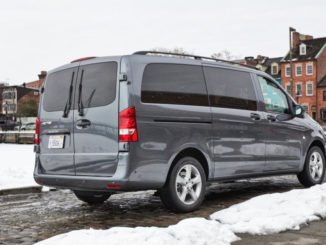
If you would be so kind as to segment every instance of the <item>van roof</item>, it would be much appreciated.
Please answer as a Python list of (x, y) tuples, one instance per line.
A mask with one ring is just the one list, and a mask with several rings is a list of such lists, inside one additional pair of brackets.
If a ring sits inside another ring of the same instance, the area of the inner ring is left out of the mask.
[(79, 65), (79, 61), (89, 60), (90, 59), (98, 61), (104, 61), (110, 59), (117, 59), (123, 57), (133, 57), (145, 60), (150, 60), (153, 62), (159, 62), (160, 60), (166, 62), (169, 60), (177, 63), (198, 64), (196, 65), (203, 64), (210, 65), (234, 69), (252, 72), (259, 74), (269, 75), (261, 71), (257, 68), (253, 66), (242, 64), (237, 62), (220, 59), (214, 59), (216, 58), (202, 56), (185, 54), (165, 52), (151, 51), (138, 51), (130, 55), (112, 56), (89, 57), (73, 60), (76, 62), (66, 64), (62, 66), (53, 69), (48, 72), (50, 73), (69, 68), (74, 67)]
[(232, 65), (236, 65), (253, 69), (257, 70), (259, 69), (254, 66), (253, 66), (232, 61), (221, 59), (210, 57), (202, 56), (187, 54), (174, 53), (170, 52), (152, 51), (138, 51), (132, 54), (135, 55), (164, 55), (170, 57), (189, 58), (191, 58), (195, 60), (207, 61), (220, 62), (227, 63)]

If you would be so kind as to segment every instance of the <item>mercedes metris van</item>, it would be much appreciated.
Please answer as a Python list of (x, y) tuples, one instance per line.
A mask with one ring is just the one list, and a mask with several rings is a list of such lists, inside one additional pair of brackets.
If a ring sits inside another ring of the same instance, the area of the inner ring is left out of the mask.
[(41, 90), (41, 97), (37, 124), (35, 144), (36, 159), (34, 177), (37, 183), (47, 186), (71, 189), (80, 200), (90, 203), (101, 203), (108, 199), (112, 193), (141, 190), (158, 190), (162, 201), (166, 207), (177, 212), (189, 212), (199, 207), (205, 197), (205, 187), (208, 182), (270, 175), (295, 174), (304, 186), (311, 186), (322, 182), (325, 174), (325, 137), (322, 128), (304, 112), (302, 107), (295, 102), (272, 77), (263, 72), (234, 63), (198, 56), (142, 51), (132, 55), (105, 57), (91, 57), (80, 59), (50, 71)]

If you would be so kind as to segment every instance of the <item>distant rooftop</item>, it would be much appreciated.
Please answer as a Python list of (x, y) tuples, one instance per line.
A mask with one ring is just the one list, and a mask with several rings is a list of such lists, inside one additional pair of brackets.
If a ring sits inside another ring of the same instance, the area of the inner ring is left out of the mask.
[[(301, 41), (293, 48), (292, 55), (292, 60), (298, 61), (307, 60), (311, 60), (315, 59), (318, 54), (322, 49), (326, 47), (326, 38), (315, 38), (317, 39), (305, 40)], [(306, 55), (300, 55), (299, 51), (299, 47), (302, 43), (306, 45)], [(288, 61), (290, 59), (289, 56), (290, 56), (288, 53), (287, 55), (284, 59), (284, 61)]]

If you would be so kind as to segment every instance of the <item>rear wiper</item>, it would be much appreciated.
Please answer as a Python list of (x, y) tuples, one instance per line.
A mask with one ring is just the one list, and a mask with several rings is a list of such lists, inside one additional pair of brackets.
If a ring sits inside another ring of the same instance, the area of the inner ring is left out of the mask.
[(90, 95), (88, 99), (85, 104), (86, 104), (87, 107), (90, 107), (90, 104), (92, 100), (95, 93), (96, 89), (93, 89), (93, 90)]
[(74, 76), (75, 72), (73, 72), (72, 75), (69, 91), (69, 94), (67, 102), (65, 106), (63, 116), (64, 118), (67, 117), (71, 107), (72, 102), (72, 98), (73, 84)]
[(82, 99), (82, 85), (84, 70), (82, 70), (80, 82), (79, 87), (78, 103), (78, 108), (79, 116), (83, 116), (84, 114)]

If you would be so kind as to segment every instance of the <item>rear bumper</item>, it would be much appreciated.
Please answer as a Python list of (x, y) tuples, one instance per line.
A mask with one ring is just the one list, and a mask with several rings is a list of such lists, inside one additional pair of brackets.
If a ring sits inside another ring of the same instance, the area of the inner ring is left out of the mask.
[(39, 158), (37, 153), (36, 158), (34, 174), (34, 178), (37, 183), (42, 185), (47, 186), (66, 189), (78, 190), (101, 191), (115, 192), (122, 191), (130, 191), (147, 190), (158, 189), (163, 186), (165, 181), (158, 179), (150, 178), (151, 176), (147, 174), (141, 174), (140, 176), (136, 174), (135, 166), (131, 167), (130, 161), (128, 153), (119, 153), (119, 162), (115, 174), (112, 176), (84, 176), (53, 174), (44, 173), (39, 165)]
[(132, 191), (152, 189), (157, 189), (161, 187), (161, 185), (152, 183), (137, 181), (131, 181), (127, 179), (114, 179), (110, 177), (103, 177), (81, 176), (76, 176), (54, 175), (34, 174), (34, 178), (37, 183), (40, 183), (45, 186), (68, 189), (78, 190), (101, 191), (110, 191), (114, 192), (119, 191)]

